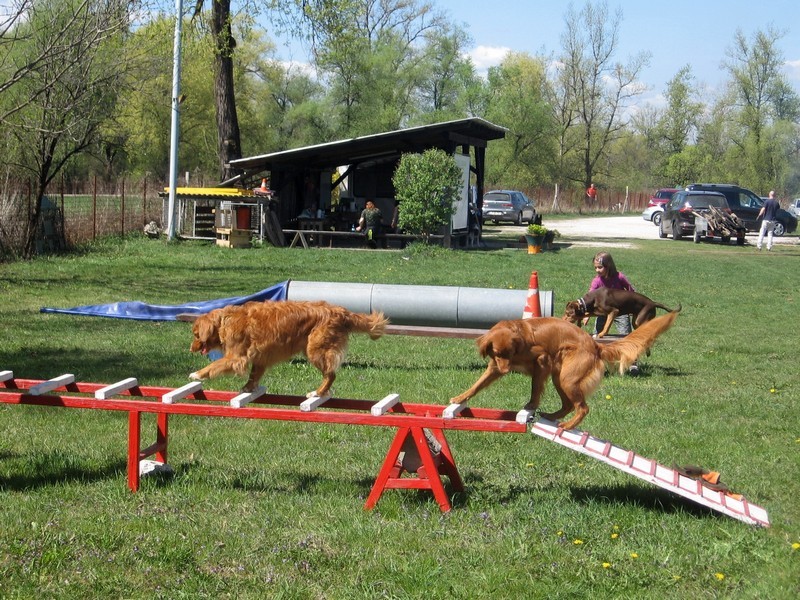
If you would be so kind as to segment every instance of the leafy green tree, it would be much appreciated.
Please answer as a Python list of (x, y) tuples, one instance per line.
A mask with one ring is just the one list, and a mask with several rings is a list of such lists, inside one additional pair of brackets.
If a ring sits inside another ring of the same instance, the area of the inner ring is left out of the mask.
[(434, 31), (426, 37), (426, 44), (422, 54), (417, 94), (419, 117), (415, 120), (422, 123), (434, 123), (462, 118), (479, 113), (473, 112), (469, 100), (474, 91), (482, 89), (482, 84), (470, 59), (465, 56), (465, 50), (470, 41), (468, 34), (461, 28), (455, 26)]
[(337, 137), (356, 136), (399, 128), (415, 114), (415, 98), (421, 76), (419, 67), (425, 37), (443, 26), (444, 19), (435, 12), (430, 3), (416, 0), (342, 0), (333, 8), (329, 0), (306, 0), (304, 14), (310, 25), (312, 50), (316, 67), (328, 85), (331, 105), (337, 107), (339, 115)]
[(758, 30), (750, 41), (741, 30), (736, 30), (733, 46), (728, 50), (725, 66), (731, 76), (730, 85), (737, 111), (731, 134), (735, 147), (733, 154), (741, 165), (744, 178), (752, 187), (762, 190), (777, 186), (785, 178), (788, 166), (786, 158), (788, 149), (783, 145), (775, 127), (784, 116), (797, 117), (798, 95), (792, 93), (781, 70), (784, 60), (777, 43), (785, 35), (772, 26), (765, 31)]
[(40, 218), (42, 197), (51, 182), (73, 158), (86, 151), (102, 137), (102, 125), (113, 112), (120, 89), (134, 64), (123, 43), (138, 4), (124, 0), (108, 0), (98, 3), (87, 0), (42, 0), (25, 5), (24, 17), (17, 21), (12, 35), (13, 43), (2, 44), (0, 80), (4, 82), (0, 113), (6, 134), (12, 138), (13, 152), (6, 160), (33, 181), (33, 206), (29, 212), (23, 254), (29, 257), (35, 250), (36, 227)]
[(410, 233), (422, 235), (426, 238), (449, 224), (461, 193), (462, 173), (454, 158), (442, 150), (430, 149), (422, 153), (408, 153), (402, 155), (392, 179), (399, 205), (399, 226)]
[(624, 64), (613, 60), (619, 45), (619, 31), (622, 15), (621, 10), (610, 16), (605, 2), (594, 4), (588, 1), (580, 13), (569, 7), (566, 17), (566, 31), (562, 36), (562, 50), (556, 82), (569, 88), (559, 95), (570, 101), (568, 116), (571, 126), (579, 128), (581, 143), (577, 150), (580, 154), (581, 171), (572, 174), (572, 179), (586, 187), (594, 180), (595, 173), (603, 163), (609, 144), (619, 137), (627, 126), (623, 111), (633, 99), (644, 91), (638, 82), (641, 69), (649, 63), (649, 53), (643, 52), (631, 58)]
[(487, 119), (508, 128), (505, 138), (490, 145), (487, 152), (488, 181), (503, 182), (503, 186), (526, 189), (547, 183), (551, 180), (555, 156), (553, 140), (554, 134), (551, 109), (545, 98), (546, 78), (544, 60), (520, 53), (509, 53), (498, 67), (491, 68), (488, 77), (488, 106), (486, 114)]

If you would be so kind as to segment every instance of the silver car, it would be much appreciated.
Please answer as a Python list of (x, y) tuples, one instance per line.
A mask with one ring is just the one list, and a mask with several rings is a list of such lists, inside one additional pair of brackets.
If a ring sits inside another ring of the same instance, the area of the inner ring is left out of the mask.
[(517, 225), (533, 223), (536, 217), (535, 204), (522, 192), (510, 190), (498, 190), (488, 192), (483, 196), (482, 213), (482, 222), (491, 221), (496, 224), (500, 222), (511, 222)]

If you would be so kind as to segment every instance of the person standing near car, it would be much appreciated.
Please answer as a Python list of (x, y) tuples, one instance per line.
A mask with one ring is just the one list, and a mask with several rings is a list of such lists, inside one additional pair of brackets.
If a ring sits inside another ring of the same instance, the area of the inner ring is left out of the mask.
[(773, 243), (773, 235), (777, 213), (780, 207), (778, 201), (774, 199), (775, 192), (770, 190), (768, 199), (764, 203), (758, 214), (757, 219), (763, 218), (759, 232), (757, 243), (757, 250), (761, 250), (764, 237), (767, 236), (767, 250), (771, 251)]

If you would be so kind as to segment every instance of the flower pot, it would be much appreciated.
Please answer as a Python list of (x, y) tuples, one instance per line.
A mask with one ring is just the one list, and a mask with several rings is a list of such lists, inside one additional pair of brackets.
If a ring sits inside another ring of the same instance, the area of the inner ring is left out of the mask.
[(525, 237), (527, 243), (528, 249), (528, 254), (536, 254), (541, 253), (544, 241), (544, 236), (535, 236), (526, 234)]

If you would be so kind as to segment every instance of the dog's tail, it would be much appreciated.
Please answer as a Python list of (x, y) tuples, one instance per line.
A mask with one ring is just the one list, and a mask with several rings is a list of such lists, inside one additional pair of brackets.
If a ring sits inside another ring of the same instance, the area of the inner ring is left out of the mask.
[(360, 313), (350, 313), (349, 320), (350, 331), (368, 333), (371, 339), (375, 340), (382, 336), (385, 332), (386, 327), (390, 321), (380, 312), (373, 312), (368, 315)]
[(598, 346), (601, 359), (608, 363), (619, 363), (620, 374), (624, 373), (638, 358), (642, 354), (651, 347), (657, 338), (671, 326), (682, 308), (680, 304), (675, 310), (655, 318), (642, 325), (620, 340), (610, 343), (599, 343)]

